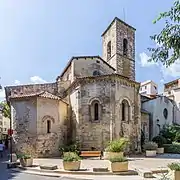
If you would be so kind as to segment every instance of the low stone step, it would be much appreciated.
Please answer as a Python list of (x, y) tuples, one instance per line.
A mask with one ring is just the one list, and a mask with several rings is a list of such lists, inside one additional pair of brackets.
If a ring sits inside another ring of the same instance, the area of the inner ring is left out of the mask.
[(108, 168), (93, 168), (93, 172), (108, 172), (109, 171)]
[(57, 165), (42, 165), (41, 164), (40, 169), (49, 170), (54, 170), (58, 169)]

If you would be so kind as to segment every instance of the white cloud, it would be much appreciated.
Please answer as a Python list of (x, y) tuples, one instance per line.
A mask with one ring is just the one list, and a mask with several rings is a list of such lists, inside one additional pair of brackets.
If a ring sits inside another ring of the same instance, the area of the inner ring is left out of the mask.
[(47, 81), (43, 80), (41, 77), (37, 76), (32, 76), (34, 77), (30, 77), (30, 81), (34, 84), (36, 84), (47, 83)]
[[(173, 64), (166, 68), (162, 63), (158, 62), (157, 63), (152, 61), (152, 62), (147, 61), (151, 58), (144, 52), (143, 52), (139, 54), (140, 58), (140, 62), (139, 63), (142, 67), (146, 67), (155, 66), (155, 65), (159, 67), (162, 74), (163, 78), (161, 81), (162, 84), (164, 82), (166, 77), (168, 76), (176, 78), (176, 77), (180, 76), (180, 58), (173, 63)], [(158, 44), (157, 44), (157, 46), (162, 46)]]
[(14, 84), (16, 85), (20, 85), (21, 84), (19, 80), (15, 80)]
[(148, 66), (158, 65), (158, 63), (152, 61), (152, 62), (147, 61), (151, 58), (145, 53), (143, 52), (139, 54), (140, 58), (140, 63), (142, 67), (150, 67)]
[(161, 78), (160, 83), (164, 84), (165, 80), (163, 78), (162, 80)]
[(0, 91), (0, 101), (4, 100), (5, 96), (5, 90), (3, 89), (1, 90)]
[(161, 65), (161, 72), (162, 72), (164, 77), (171, 76), (171, 77), (175, 77), (180, 76), (180, 59), (177, 60), (171, 65), (167, 68), (165, 66)]

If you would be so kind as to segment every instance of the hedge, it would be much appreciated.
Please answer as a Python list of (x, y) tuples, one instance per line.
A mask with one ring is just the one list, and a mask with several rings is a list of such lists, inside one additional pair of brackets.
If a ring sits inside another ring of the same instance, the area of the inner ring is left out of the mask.
[(180, 154), (180, 143), (175, 143), (171, 144), (165, 144), (163, 145), (164, 149), (164, 152), (167, 153)]

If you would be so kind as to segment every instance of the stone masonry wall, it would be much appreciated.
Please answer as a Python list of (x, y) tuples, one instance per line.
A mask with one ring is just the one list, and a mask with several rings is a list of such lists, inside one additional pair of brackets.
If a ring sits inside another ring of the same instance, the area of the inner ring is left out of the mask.
[(99, 58), (95, 57), (97, 58), (88, 57), (90, 58), (79, 58), (76, 60), (74, 60), (74, 65), (75, 75), (73, 75), (77, 78), (80, 78), (89, 76), (93, 76), (93, 72), (96, 71), (100, 72), (101, 75), (107, 74), (111, 74), (114, 73), (114, 70), (105, 63)]
[[(132, 86), (131, 84), (124, 80), (118, 80), (117, 78), (116, 85), (116, 95), (115, 100), (116, 104), (115, 111), (115, 132), (114, 136), (117, 138), (122, 136), (129, 137), (131, 141), (132, 145), (131, 149), (134, 151), (135, 150), (140, 151), (139, 147), (140, 139), (141, 121), (140, 106), (140, 102), (138, 90), (138, 86)], [(121, 103), (122, 105), (122, 100), (127, 100), (129, 105), (129, 121), (122, 121), (122, 108)]]
[[(135, 80), (135, 30), (132, 28), (117, 20), (116, 20), (104, 35), (103, 38), (103, 58), (112, 66), (116, 69), (118, 74), (131, 78), (129, 79)], [(128, 42), (127, 47), (128, 51), (127, 52), (127, 56), (123, 55), (123, 39), (127, 39)], [(107, 45), (110, 40), (111, 42), (111, 58), (107, 59)]]
[[(83, 149), (91, 149), (91, 146), (101, 150), (105, 148), (108, 141), (119, 138), (124, 136), (129, 137), (132, 143), (132, 150), (139, 150), (138, 144), (140, 140), (140, 131), (141, 127), (140, 114), (140, 106), (137, 87), (134, 86), (130, 83), (125, 80), (118, 80), (114, 79), (104, 80), (97, 80), (95, 79), (87, 83), (86, 80), (80, 87), (80, 93), (79, 98), (80, 102), (78, 111), (79, 113), (79, 125), (77, 131), (80, 132), (76, 135), (78, 140), (79, 139)], [(130, 117), (129, 122), (122, 122), (121, 117), (121, 111), (120, 105), (123, 99), (129, 100), (130, 108)], [(94, 100), (98, 100), (101, 104), (101, 116), (99, 121), (92, 121), (91, 112), (91, 102)]]
[[(38, 98), (38, 101), (35, 97), (30, 99), (24, 99), (23, 101), (17, 100), (12, 102), (12, 107), (13, 127), (14, 131), (13, 138), (14, 143), (13, 146), (16, 153), (29, 153), (33, 155), (33, 157), (50, 157), (59, 155), (59, 146), (63, 144), (66, 137), (67, 127), (65, 122), (66, 118), (66, 107), (64, 103), (61, 106), (58, 100), (52, 100), (44, 98)], [(47, 120), (51, 120), (51, 126), (50, 133), (47, 133)], [(61, 110), (59, 113), (59, 109)]]
[[(14, 149), (17, 153), (20, 152), (24, 151), (26, 149), (32, 149), (35, 151), (35, 140), (34, 142), (37, 132), (37, 128), (36, 119), (37, 115), (36, 104), (36, 99), (32, 99), (32, 100), (27, 99), (23, 101), (13, 101), (11, 102), (12, 110), (12, 116), (13, 128), (14, 132), (13, 135), (14, 145)], [(30, 148), (29, 147), (29, 146), (33, 146)]]
[[(79, 133), (77, 139), (79, 139), (82, 146), (81, 148), (84, 149), (89, 149), (89, 150), (93, 147), (99, 150), (101, 150), (105, 147), (107, 142), (110, 141), (110, 122), (111, 114), (112, 106), (111, 108), (110, 98), (111, 84), (107, 82), (94, 82), (90, 83), (87, 83), (80, 87), (80, 96), (79, 94), (80, 101), (80, 105), (78, 110), (79, 114), (79, 130), (78, 128)], [(102, 112), (101, 115), (100, 120), (96, 122), (91, 120), (90, 104), (89, 103), (94, 99), (92, 98), (97, 98), (101, 103), (101, 108)]]

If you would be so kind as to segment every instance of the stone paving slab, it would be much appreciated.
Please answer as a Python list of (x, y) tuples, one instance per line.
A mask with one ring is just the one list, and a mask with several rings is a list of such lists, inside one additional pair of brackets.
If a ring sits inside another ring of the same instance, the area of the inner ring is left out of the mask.
[[(130, 180), (128, 179), (135, 180), (144, 180), (144, 178), (140, 177), (136, 175), (137, 176), (127, 176), (111, 175), (81, 175), (75, 174), (77, 175), (71, 174), (67, 174), (65, 175), (53, 172), (38, 172), (37, 170), (37, 172), (30, 170), (22, 170), (18, 168), (14, 169), (13, 170), (13, 171), (27, 173), (27, 174), (31, 174), (41, 176), (56, 177), (62, 179), (64, 178), (62, 177), (67, 177), (68, 179), (72, 178), (72, 180), (78, 179), (78, 180), (82, 179), (83, 180), (103, 180), (101, 179), (106, 180)], [(153, 180), (156, 180), (154, 177)], [(148, 179), (149, 180), (152, 178)]]
[[(147, 158), (143, 157), (139, 158), (130, 158), (129, 165), (130, 169), (148, 169), (152, 171), (165, 170), (167, 169), (167, 165), (170, 163), (175, 162), (179, 162), (180, 160), (180, 156), (178, 156), (175, 158), (170, 158), (172, 157), (167, 158), (163, 158), (163, 156), (158, 157), (154, 158)], [(102, 168), (106, 168), (110, 169), (110, 162), (107, 160), (99, 160), (83, 159), (81, 163), (81, 168), (83, 169)], [(59, 169), (63, 169), (63, 166), (62, 159), (58, 158), (54, 159), (50, 159), (46, 158), (48, 159), (34, 159), (34, 164), (39, 165), (57, 165)], [(167, 157), (166, 155), (165, 157)]]
[[(164, 155), (160, 155), (154, 158), (139, 157), (132, 158), (128, 158), (130, 159), (129, 164), (129, 169), (136, 171), (137, 171), (140, 176), (145, 177), (153, 177), (153, 174), (162, 173), (168, 172), (167, 171), (167, 165), (170, 163), (175, 162), (179, 162), (180, 160), (180, 155), (168, 154), (162, 154)], [(110, 162), (107, 160), (87, 159), (85, 159), (81, 161), (81, 167), (82, 169), (86, 169), (90, 172), (94, 171), (93, 170), (93, 168), (108, 168), (109, 172), (110, 170)], [(62, 159), (58, 158), (50, 159), (46, 158), (48, 159), (34, 159), (34, 164), (39, 165), (57, 165), (58, 167), (58, 169), (63, 170), (63, 166)]]

